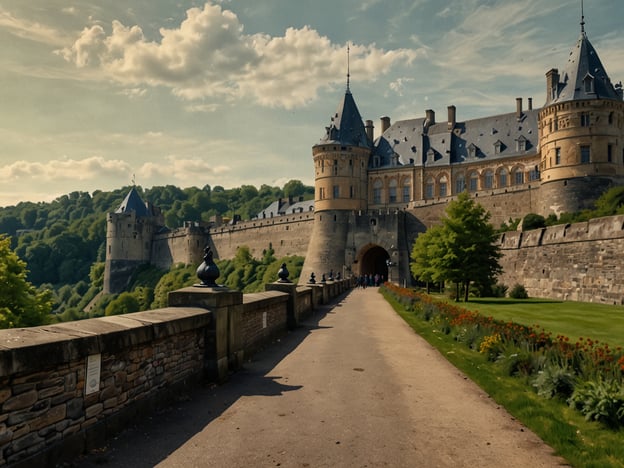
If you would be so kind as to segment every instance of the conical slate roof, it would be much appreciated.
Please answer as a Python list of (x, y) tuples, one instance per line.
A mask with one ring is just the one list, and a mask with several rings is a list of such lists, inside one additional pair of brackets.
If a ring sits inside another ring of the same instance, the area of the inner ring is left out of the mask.
[(133, 187), (127, 195), (115, 213), (129, 213), (133, 211), (135, 212), (137, 217), (146, 217), (151, 216), (145, 204), (138, 193), (134, 187)]
[(585, 31), (582, 31), (576, 45), (570, 53), (568, 61), (561, 73), (558, 86), (549, 103), (551, 104), (577, 100), (598, 99), (610, 99), (617, 100), (621, 99), (615, 89), (596, 51), (587, 37)]
[(343, 146), (356, 146), (370, 148), (371, 144), (368, 140), (364, 125), (361, 116), (350, 91), (347, 89), (345, 95), (336, 112), (331, 118), (331, 123), (326, 129), (326, 133), (321, 139), (319, 144), (335, 143)]

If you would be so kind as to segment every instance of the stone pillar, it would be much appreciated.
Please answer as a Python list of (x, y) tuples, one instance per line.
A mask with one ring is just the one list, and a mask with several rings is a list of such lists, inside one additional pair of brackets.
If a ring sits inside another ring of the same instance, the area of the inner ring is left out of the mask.
[(269, 283), (265, 285), (265, 291), (278, 291), (288, 293), (289, 297), (287, 304), (287, 323), (288, 329), (293, 330), (298, 326), (300, 322), (299, 309), (297, 305), (297, 285), (293, 283), (286, 283), (277, 281), (279, 282)]
[(168, 303), (169, 307), (200, 307), (210, 310), (214, 318), (210, 327), (211, 332), (206, 337), (206, 347), (205, 368), (208, 377), (219, 382), (227, 380), (230, 369), (235, 370), (242, 366), (244, 356), (242, 326), (242, 312), (243, 308), (242, 293), (238, 291), (234, 291), (224, 287), (206, 287), (192, 286), (168, 293)]

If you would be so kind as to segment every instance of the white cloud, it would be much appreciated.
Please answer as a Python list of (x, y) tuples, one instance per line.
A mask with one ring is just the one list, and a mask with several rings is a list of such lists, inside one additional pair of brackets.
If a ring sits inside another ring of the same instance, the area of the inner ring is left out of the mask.
[(0, 167), (0, 178), (7, 183), (43, 183), (51, 181), (55, 182), (93, 180), (105, 176), (119, 177), (128, 174), (131, 170), (130, 166), (122, 160), (107, 160), (97, 155), (80, 160), (70, 159), (59, 159), (42, 162), (18, 161)]
[[(72, 45), (57, 52), (79, 68), (95, 68), (101, 72), (101, 79), (108, 79), (127, 85), (138, 86), (145, 85), (170, 87), (174, 94), (188, 100), (202, 99), (211, 97), (242, 98), (248, 97), (265, 106), (291, 108), (303, 105), (315, 99), (319, 90), (343, 79), (346, 59), (343, 45), (332, 44), (330, 40), (309, 27), (287, 29), (281, 38), (258, 34), (245, 36), (242, 25), (234, 13), (217, 5), (206, 3), (203, 8), (188, 9), (186, 18), (177, 29), (160, 28), (161, 42), (148, 41), (139, 25), (128, 27), (117, 21), (113, 21), (111, 33), (106, 33), (101, 25), (86, 26)], [(385, 51), (374, 46), (354, 46), (351, 67), (354, 73), (360, 71), (363, 80), (373, 81), (396, 65), (411, 63), (416, 57), (416, 51), (405, 49)]]
[(47, 44), (51, 44), (55, 46), (60, 46), (66, 43), (67, 39), (60, 31), (35, 21), (32, 21), (19, 17), (0, 7), (0, 29), (4, 29), (10, 33), (20, 38), (36, 42)]

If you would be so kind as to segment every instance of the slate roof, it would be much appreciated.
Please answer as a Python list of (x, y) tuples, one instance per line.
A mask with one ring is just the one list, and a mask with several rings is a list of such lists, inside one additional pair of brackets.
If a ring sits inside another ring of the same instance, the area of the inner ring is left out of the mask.
[(524, 111), (519, 119), (515, 112), (456, 123), (453, 129), (449, 130), (447, 122), (437, 123), (425, 128), (425, 118), (398, 121), (388, 128), (381, 137), (376, 140), (373, 155), (378, 157), (379, 167), (392, 165), (392, 157), (398, 157), (398, 163), (404, 165), (410, 164), (432, 166), (476, 162), (480, 160), (493, 160), (511, 157), (538, 154), (538, 109)]
[(150, 213), (145, 204), (138, 193), (134, 187), (133, 187), (127, 195), (115, 213), (129, 213), (133, 211), (135, 212), (137, 217), (149, 217)]
[(331, 124), (325, 129), (326, 133), (320, 140), (319, 144), (336, 144), (344, 146), (357, 146), (367, 148), (371, 148), (371, 143), (369, 142), (361, 116), (350, 91), (347, 89), (343, 100), (339, 105), (337, 110), (331, 118)]
[(576, 44), (570, 53), (567, 63), (560, 73), (559, 83), (553, 95), (548, 96), (548, 104), (558, 103), (576, 100), (597, 99), (605, 99), (622, 100), (620, 96), (614, 87), (596, 51), (583, 30)]

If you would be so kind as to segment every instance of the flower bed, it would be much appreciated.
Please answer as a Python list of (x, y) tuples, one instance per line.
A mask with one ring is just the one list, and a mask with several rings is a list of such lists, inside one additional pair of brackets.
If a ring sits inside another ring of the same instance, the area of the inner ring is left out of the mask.
[(413, 290), (387, 283), (382, 286), (382, 292), (390, 295), (407, 311), (428, 322), (437, 330), (451, 336), (457, 341), (482, 354), (509, 375), (526, 377), (540, 396), (547, 398), (560, 398), (579, 411), (589, 420), (599, 421), (610, 428), (624, 427), (624, 353), (621, 347), (611, 348), (608, 344), (587, 338), (580, 338), (575, 344), (563, 335), (554, 336), (538, 325), (530, 326), (501, 321), (433, 298)]

